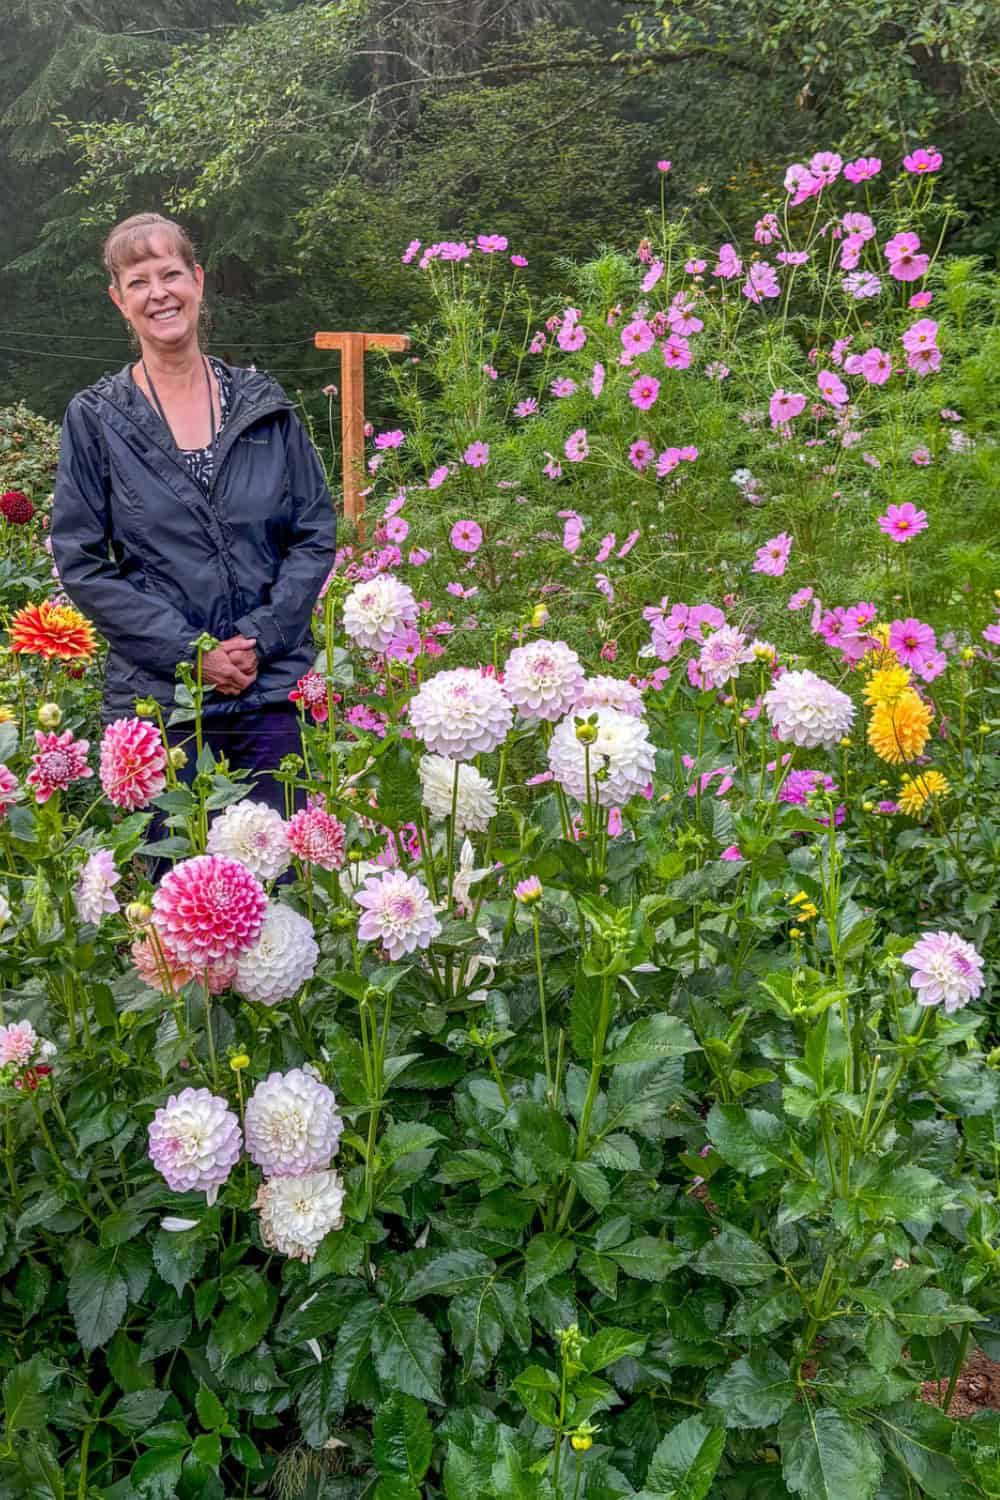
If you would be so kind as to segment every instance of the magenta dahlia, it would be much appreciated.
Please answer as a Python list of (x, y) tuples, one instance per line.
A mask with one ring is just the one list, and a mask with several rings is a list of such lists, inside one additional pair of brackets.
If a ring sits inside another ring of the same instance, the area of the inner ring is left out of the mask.
[(137, 718), (123, 719), (115, 721), (106, 728), (102, 741), (100, 755), (100, 780), (108, 799), (116, 806), (131, 812), (145, 807), (164, 790), (167, 757), (160, 733), (152, 723)]
[(153, 897), (154, 920), (171, 955), (197, 969), (205, 969), (218, 960), (229, 958), (247, 950), (259, 937), (268, 901), (260, 881), (241, 862), (224, 855), (202, 855), (179, 862), (163, 879)]
[(40, 804), (47, 802), (56, 791), (65, 790), (75, 781), (91, 777), (93, 773), (86, 760), (90, 741), (84, 740), (75, 741), (71, 730), (64, 731), (61, 735), (35, 730), (37, 751), (32, 758), (32, 768), (26, 778), (26, 784), (34, 788), (36, 801)]

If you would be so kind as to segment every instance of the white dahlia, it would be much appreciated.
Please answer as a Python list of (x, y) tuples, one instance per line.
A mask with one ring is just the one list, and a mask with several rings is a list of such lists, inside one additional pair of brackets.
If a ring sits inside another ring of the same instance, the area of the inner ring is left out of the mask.
[[(654, 747), (649, 743), (647, 723), (613, 708), (598, 708), (586, 716), (596, 718), (596, 736), (589, 745), (589, 764), (592, 794), (604, 806), (620, 807), (645, 790), (652, 779), (655, 763)], [(582, 803), (587, 801), (587, 747), (578, 736), (574, 715), (569, 715), (555, 728), (549, 748), (549, 766), (555, 778), (568, 793)]]
[(332, 1090), (322, 1083), (315, 1071), (309, 1067), (293, 1069), (284, 1074), (275, 1071), (259, 1083), (247, 1103), (244, 1124), (247, 1152), (253, 1162), (261, 1168), (266, 1177), (295, 1177), (326, 1169), (338, 1149), (343, 1126)]
[(855, 707), (849, 696), (810, 670), (786, 671), (764, 695), (763, 702), (770, 721), (780, 741), (811, 749), (821, 746), (832, 747), (842, 738), (849, 735), (855, 714)]
[(497, 811), (497, 794), (490, 780), (479, 773), (472, 765), (460, 763), (443, 756), (427, 754), (422, 757), (418, 769), (423, 790), (422, 801), (432, 816), (444, 818), (451, 815), (454, 792), (455, 773), (458, 769), (458, 787), (456, 804), (456, 832), (463, 833), (469, 830), (484, 831)]
[(343, 619), (346, 634), (362, 649), (374, 652), (383, 652), (405, 627), (415, 621), (419, 613), (417, 603), (411, 589), (392, 575), (382, 574), (358, 585), (344, 598)]
[(491, 752), (505, 739), (512, 725), (512, 710), (499, 681), (474, 669), (458, 668), (439, 673), (425, 682), (410, 702), (410, 723), (413, 731), (430, 752), (466, 762), (477, 754)]
[(577, 653), (564, 642), (540, 639), (512, 650), (504, 668), (504, 689), (511, 702), (524, 718), (531, 720), (544, 720), (554, 723), (565, 715), (573, 705), (583, 684), (584, 672)]
[(644, 707), (642, 690), (629, 681), (608, 675), (599, 675), (585, 679), (575, 700), (571, 707), (577, 715), (595, 708), (610, 707), (637, 718), (642, 717)]
[(209, 853), (229, 856), (242, 862), (259, 879), (266, 882), (274, 880), (290, 866), (291, 858), (285, 822), (278, 811), (264, 803), (247, 800), (229, 805), (222, 814), (214, 819), (208, 834), (207, 849)]
[(312, 1172), (295, 1178), (272, 1178), (260, 1187), (254, 1204), (260, 1212), (260, 1236), (267, 1247), (292, 1258), (310, 1262), (328, 1232), (342, 1228), (344, 1192), (340, 1179), (334, 1170)]
[(149, 1157), (174, 1192), (205, 1191), (208, 1204), (212, 1205), (239, 1157), (242, 1138), (238, 1118), (223, 1098), (212, 1095), (208, 1089), (187, 1087), (179, 1094), (170, 1096), (166, 1104), (157, 1110), (148, 1130)]
[(312, 923), (289, 906), (276, 900), (268, 903), (260, 935), (254, 945), (239, 958), (234, 985), (247, 999), (267, 1005), (273, 1005), (294, 997), (315, 971), (319, 953)]

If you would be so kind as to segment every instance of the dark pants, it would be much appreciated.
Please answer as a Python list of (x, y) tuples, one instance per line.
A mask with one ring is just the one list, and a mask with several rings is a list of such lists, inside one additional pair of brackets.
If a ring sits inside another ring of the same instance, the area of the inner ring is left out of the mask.
[[(203, 720), (203, 739), (218, 759), (224, 757), (230, 768), (252, 771), (250, 800), (263, 802), (285, 815), (285, 788), (273, 775), (283, 757), (290, 754), (301, 754), (298, 713), (293, 704), (272, 704), (223, 718)], [(167, 734), (171, 746), (182, 745), (188, 754), (187, 764), (178, 770), (178, 777), (185, 784), (191, 784), (196, 770), (196, 753), (193, 725), (185, 724), (169, 728)]]

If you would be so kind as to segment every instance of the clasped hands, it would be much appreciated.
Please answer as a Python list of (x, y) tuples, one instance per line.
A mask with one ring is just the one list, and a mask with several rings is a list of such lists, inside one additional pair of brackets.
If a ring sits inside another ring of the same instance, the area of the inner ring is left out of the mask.
[(235, 696), (244, 691), (256, 680), (258, 669), (258, 662), (255, 639), (238, 635), (220, 642), (217, 647), (202, 654), (201, 661), (203, 679), (221, 694), (228, 696)]

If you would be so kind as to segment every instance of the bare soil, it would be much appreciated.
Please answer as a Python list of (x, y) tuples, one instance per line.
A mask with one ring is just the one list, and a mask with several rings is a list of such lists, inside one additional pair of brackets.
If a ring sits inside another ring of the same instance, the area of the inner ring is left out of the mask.
[[(1000, 1410), (1000, 1363), (991, 1359), (980, 1350), (976, 1350), (968, 1359), (957, 1380), (948, 1413), (952, 1418), (959, 1419), (971, 1417), (979, 1411), (989, 1409)], [(920, 1398), (930, 1404), (943, 1407), (948, 1387), (948, 1380), (926, 1382), (921, 1386)]]

